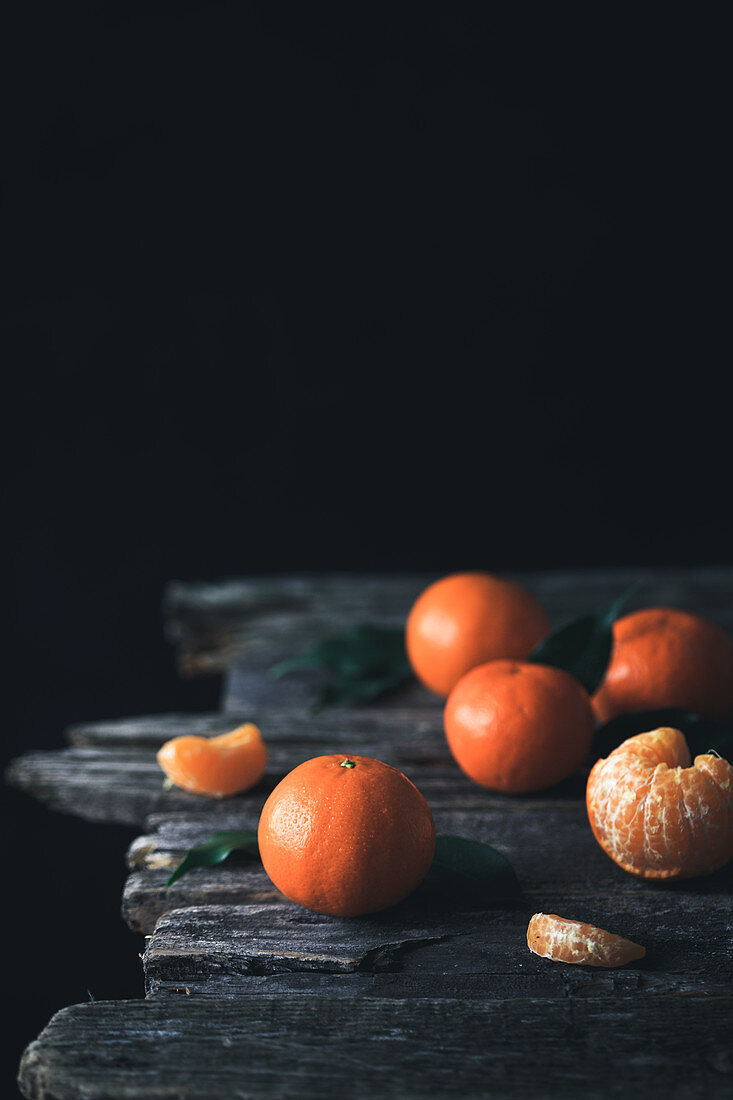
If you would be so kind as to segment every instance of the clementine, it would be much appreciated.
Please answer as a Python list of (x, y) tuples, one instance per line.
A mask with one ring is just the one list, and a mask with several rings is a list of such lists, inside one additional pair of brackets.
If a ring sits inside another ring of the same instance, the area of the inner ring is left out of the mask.
[(646, 954), (646, 949), (629, 940), (606, 931), (590, 924), (560, 917), (555, 914), (536, 913), (530, 920), (527, 932), (527, 945), (533, 953), (559, 962), (604, 967), (616, 967), (643, 958)]
[(714, 719), (733, 715), (733, 639), (719, 627), (703, 617), (687, 611), (665, 607), (653, 607), (636, 611), (620, 618), (614, 623), (612, 656), (603, 681), (592, 698), (598, 720), (605, 722), (623, 713), (666, 708), (681, 708)]
[(447, 696), (460, 678), (473, 667), (492, 659), (505, 658), (523, 659), (550, 630), (550, 623), (537, 599), (520, 585), (485, 572), (462, 572), (443, 577), (424, 590), (411, 609), (406, 624), (406, 647), (409, 660), (416, 677), (437, 695)]
[(444, 712), (444, 727), (450, 749), (458, 764), (469, 777), (482, 786), (509, 793), (528, 793), (551, 786), (568, 777), (583, 763), (590, 748), (594, 725), (593, 714), (588, 694), (573, 676), (562, 670), (534, 663), (498, 659), (476, 667), (460, 679), (449, 695)]
[(274, 885), (292, 901), (317, 912), (340, 916), (357, 916), (390, 907), (408, 896), (423, 880), (432, 862), (435, 849), (435, 827), (430, 809), (419, 790), (398, 770), (370, 757), (325, 755), (304, 762), (288, 774), (273, 791), (262, 809), (257, 838), (263, 865)]
[(605, 758), (599, 759), (591, 770), (587, 784), (587, 810), (593, 834), (605, 852), (626, 871), (647, 879), (669, 879), (688, 878), (712, 873), (733, 858), (733, 769), (729, 763), (715, 754), (698, 755), (691, 766), (690, 755), (684, 735), (678, 730), (664, 727), (627, 739)]
[(177, 786), (190, 792), (220, 798), (242, 792), (254, 786), (261, 778), (267, 762), (267, 751), (258, 728), (253, 723), (246, 723), (230, 732), (211, 737), (186, 735), (174, 738), (165, 743), (157, 753), (157, 761), (171, 782)]

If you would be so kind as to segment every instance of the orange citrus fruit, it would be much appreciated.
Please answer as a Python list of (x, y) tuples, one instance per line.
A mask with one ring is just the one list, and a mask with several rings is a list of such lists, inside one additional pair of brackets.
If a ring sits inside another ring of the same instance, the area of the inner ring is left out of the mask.
[(554, 914), (537, 913), (530, 920), (527, 932), (527, 944), (532, 952), (542, 957), (569, 964), (581, 964), (600, 967), (616, 967), (643, 958), (646, 954), (645, 948), (629, 940), (589, 924), (560, 917)]
[(257, 838), (263, 866), (275, 886), (292, 901), (317, 912), (340, 916), (354, 916), (382, 910), (404, 899), (422, 882), (432, 862), (435, 849), (435, 827), (430, 809), (419, 790), (398, 770), (370, 757), (325, 755), (304, 762), (288, 774), (273, 791), (262, 809)]
[(696, 614), (672, 608), (654, 607), (636, 611), (620, 618), (614, 623), (612, 656), (603, 681), (593, 696), (594, 709), (600, 721), (605, 722), (622, 713), (667, 708), (681, 708), (714, 719), (733, 715), (733, 639), (715, 624)]
[(487, 661), (499, 658), (523, 659), (550, 632), (550, 623), (537, 599), (520, 585), (484, 572), (463, 572), (447, 576), (430, 585), (418, 598), (411, 609), (406, 624), (406, 651), (415, 676), (433, 692), (446, 697), (459, 679), (472, 668)]
[(173, 784), (189, 792), (221, 798), (245, 791), (255, 785), (261, 778), (267, 762), (267, 751), (258, 728), (253, 723), (246, 723), (230, 732), (211, 737), (188, 735), (173, 738), (164, 744), (157, 753), (157, 760), (166, 775)]
[(476, 783), (495, 790), (511, 793), (528, 793), (552, 786), (571, 775), (584, 762), (591, 745), (594, 722), (589, 696), (580, 683), (566, 671), (539, 664), (508, 660), (497, 660), (477, 666), (459, 680), (447, 699), (444, 712), (444, 726), (449, 748), (460, 767)]
[(587, 811), (594, 835), (605, 852), (626, 871), (646, 879), (669, 879), (688, 878), (712, 873), (733, 858), (733, 769), (727, 761), (712, 753), (697, 756), (692, 767), (686, 740), (680, 730), (661, 728), (628, 739), (592, 767), (587, 784)]

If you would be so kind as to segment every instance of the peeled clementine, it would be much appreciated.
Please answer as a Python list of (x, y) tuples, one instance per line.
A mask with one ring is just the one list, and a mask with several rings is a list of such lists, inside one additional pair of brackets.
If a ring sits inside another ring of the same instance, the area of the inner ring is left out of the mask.
[(661, 728), (626, 740), (605, 758), (597, 761), (590, 773), (587, 785), (587, 811), (594, 835), (605, 852), (626, 871), (646, 879), (669, 879), (688, 878), (712, 873), (733, 858), (733, 767), (716, 754), (697, 755), (692, 766), (686, 740), (680, 730)]
[(568, 964), (578, 964), (602, 967), (617, 967), (642, 958), (646, 955), (646, 949), (627, 939), (590, 924), (560, 917), (555, 914), (536, 913), (530, 920), (527, 932), (527, 944), (532, 952), (542, 957)]
[(417, 679), (438, 695), (447, 696), (459, 679), (472, 668), (489, 660), (501, 658), (523, 659), (550, 630), (550, 623), (535, 597), (518, 584), (483, 572), (463, 572), (447, 576), (430, 585), (417, 599), (408, 616), (405, 641), (409, 660)]
[(247, 723), (230, 732), (209, 738), (200, 736), (186, 735), (171, 739), (162, 746), (157, 755), (158, 762), (168, 778), (177, 786), (190, 792), (220, 798), (242, 792), (255, 785), (261, 778), (267, 762), (267, 751), (258, 728), (253, 723)]
[(398, 770), (370, 757), (326, 755), (306, 761), (291, 771), (272, 792), (263, 809), (257, 834), (263, 866), (276, 887), (291, 900), (317, 912), (340, 916), (355, 916), (384, 909), (404, 899), (421, 883), (432, 863), (435, 847), (435, 827), (429, 807), (419, 790)]
[(559, 669), (528, 662), (497, 660), (477, 666), (460, 679), (449, 695), (444, 712), (444, 727), (450, 750), (462, 770), (478, 784), (496, 790), (511, 793), (528, 793), (551, 786), (570, 776), (584, 762), (590, 747), (595, 723), (588, 693), (572, 675)]
[(662, 708), (681, 708), (714, 719), (733, 715), (733, 639), (715, 624), (698, 615), (674, 608), (656, 607), (639, 610), (618, 619), (613, 626), (613, 651), (604, 679), (593, 697), (594, 708), (600, 721), (605, 722), (620, 714)]

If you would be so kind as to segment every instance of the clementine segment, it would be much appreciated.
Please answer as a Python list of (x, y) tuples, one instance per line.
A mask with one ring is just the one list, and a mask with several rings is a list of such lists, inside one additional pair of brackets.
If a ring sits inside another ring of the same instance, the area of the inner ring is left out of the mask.
[(605, 722), (623, 713), (664, 708), (680, 708), (715, 719), (733, 715), (733, 639), (715, 624), (696, 614), (672, 608), (656, 607), (643, 609), (619, 618), (613, 626), (613, 647), (611, 659), (603, 681), (593, 697), (594, 708), (600, 721)]
[(495, 790), (517, 794), (541, 790), (564, 780), (582, 765), (590, 748), (594, 725), (589, 696), (579, 682), (567, 672), (539, 664), (498, 659), (481, 665), (467, 673), (454, 687), (447, 700), (444, 713), (444, 726), (449, 748), (460, 767), (476, 783)]
[(492, 659), (505, 658), (523, 659), (550, 632), (550, 624), (543, 609), (533, 595), (516, 583), (482, 572), (464, 572), (447, 576), (430, 585), (418, 598), (408, 615), (405, 640), (409, 661), (416, 676), (429, 690), (446, 697), (460, 678), (473, 667)]
[(187, 735), (171, 739), (162, 746), (157, 755), (158, 763), (172, 783), (187, 791), (219, 798), (242, 792), (254, 786), (261, 778), (267, 762), (267, 751), (258, 728), (253, 723), (247, 723), (230, 732), (208, 738), (199, 736)]
[(354, 916), (382, 910), (404, 899), (422, 882), (432, 862), (435, 849), (435, 827), (429, 807), (419, 790), (398, 770), (370, 757), (336, 755), (319, 756), (298, 766), (283, 779), (266, 801), (259, 823), (258, 840), (263, 866), (276, 887), (292, 901), (317, 912), (340, 916)]
[(580, 964), (601, 967), (617, 967), (642, 958), (647, 954), (645, 948), (629, 940), (606, 931), (590, 924), (560, 917), (555, 914), (538, 913), (531, 918), (527, 932), (527, 944), (532, 952), (542, 957), (569, 964)]
[(594, 835), (605, 852), (627, 872), (648, 879), (671, 879), (688, 878), (713, 873), (733, 858), (733, 769), (728, 762), (713, 754), (698, 755), (692, 764), (684, 735), (677, 729), (661, 728), (629, 738), (605, 758), (597, 761), (590, 773), (587, 785), (587, 811)]

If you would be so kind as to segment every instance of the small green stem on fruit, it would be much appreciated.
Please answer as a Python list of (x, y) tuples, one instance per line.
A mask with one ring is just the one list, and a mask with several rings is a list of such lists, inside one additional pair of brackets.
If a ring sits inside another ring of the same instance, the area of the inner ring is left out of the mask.
[(346, 768), (352, 769), (356, 766), (355, 761), (351, 760), (347, 758), (342, 762), (340, 766)]
[(718, 759), (723, 759), (721, 755), (714, 748), (710, 748), (705, 755), (711, 755)]

